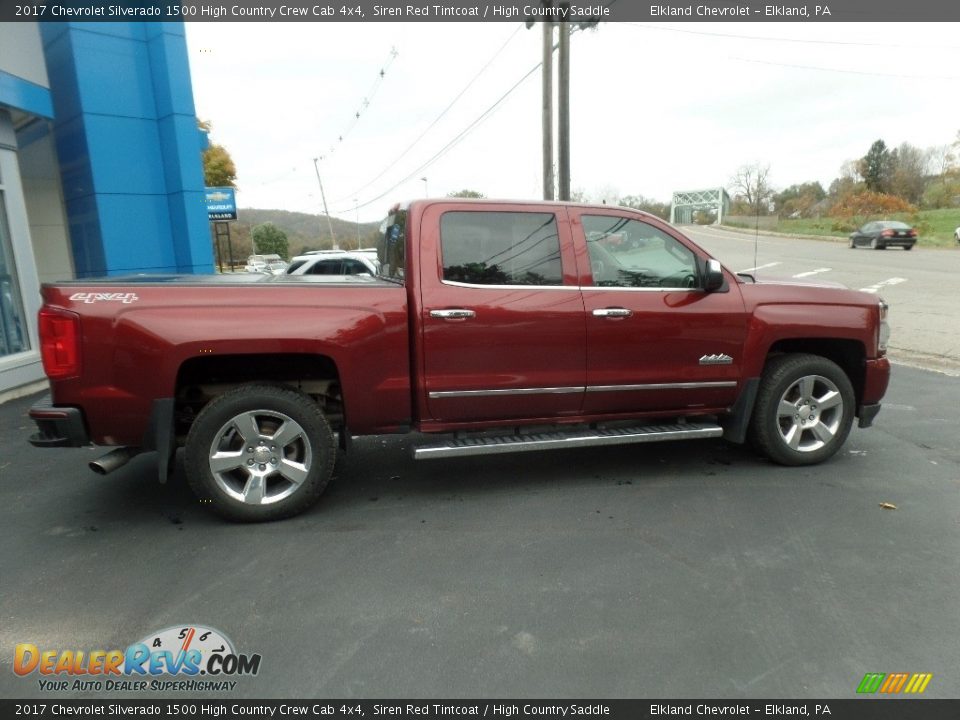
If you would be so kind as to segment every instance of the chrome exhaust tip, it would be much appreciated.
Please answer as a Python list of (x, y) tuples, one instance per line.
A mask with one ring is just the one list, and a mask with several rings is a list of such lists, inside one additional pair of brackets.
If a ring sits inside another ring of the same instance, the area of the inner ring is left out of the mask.
[(136, 450), (126, 447), (120, 447), (111, 451), (97, 460), (89, 462), (88, 466), (94, 472), (101, 475), (105, 475), (121, 467), (131, 460), (137, 454)]

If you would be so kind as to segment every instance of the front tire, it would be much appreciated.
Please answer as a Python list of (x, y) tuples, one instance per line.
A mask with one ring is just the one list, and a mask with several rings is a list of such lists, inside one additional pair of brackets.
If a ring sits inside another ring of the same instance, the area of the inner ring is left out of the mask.
[(285, 387), (269, 385), (244, 385), (224, 393), (206, 405), (196, 418), (188, 434), (185, 451), (185, 467), (189, 484), (199, 499), (220, 515), (233, 521), (252, 522), (276, 520), (299, 514), (315, 504), (331, 479), (336, 452), (333, 434), (319, 406), (306, 395)]
[(820, 356), (805, 354), (792, 354), (771, 358), (764, 371), (749, 431), (751, 441), (762, 453), (778, 464), (793, 466), (816, 464), (830, 458), (843, 445), (851, 428), (854, 414), (855, 396), (851, 382), (844, 371), (833, 362)]

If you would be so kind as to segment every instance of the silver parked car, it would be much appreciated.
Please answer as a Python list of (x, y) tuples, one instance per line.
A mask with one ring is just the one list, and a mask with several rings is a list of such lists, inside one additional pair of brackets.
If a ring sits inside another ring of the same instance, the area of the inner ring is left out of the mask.
[(374, 254), (364, 251), (352, 251), (333, 250), (329, 251), (317, 251), (294, 257), (285, 271), (287, 275), (358, 275), (365, 274), (373, 276), (379, 273), (379, 262)]

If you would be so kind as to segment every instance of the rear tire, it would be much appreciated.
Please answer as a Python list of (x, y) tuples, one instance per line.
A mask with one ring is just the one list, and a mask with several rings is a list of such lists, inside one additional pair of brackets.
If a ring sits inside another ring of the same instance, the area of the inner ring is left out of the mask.
[(771, 358), (764, 371), (748, 433), (753, 445), (774, 462), (788, 466), (811, 465), (827, 460), (843, 445), (851, 428), (854, 414), (855, 396), (852, 385), (846, 374), (837, 364), (821, 356), (806, 354), (791, 354)]
[(237, 387), (214, 399), (199, 413), (188, 434), (185, 451), (185, 467), (189, 484), (200, 501), (225, 518), (241, 522), (271, 521), (294, 516), (314, 505), (330, 481), (336, 456), (336, 447), (330, 427), (319, 406), (310, 397), (286, 387), (254, 384)]

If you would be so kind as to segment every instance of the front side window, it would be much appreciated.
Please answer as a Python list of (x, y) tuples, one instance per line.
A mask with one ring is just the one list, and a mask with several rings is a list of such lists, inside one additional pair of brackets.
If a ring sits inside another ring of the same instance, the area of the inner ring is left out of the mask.
[(590, 258), (594, 286), (606, 287), (655, 288), (692, 288), (698, 286), (698, 274), (695, 254), (681, 243), (652, 225), (633, 219), (613, 216), (583, 215), (582, 223)]
[(551, 213), (503, 212), (447, 212), (441, 217), (440, 230), (444, 280), (479, 285), (563, 285), (561, 256), (556, 217)]

